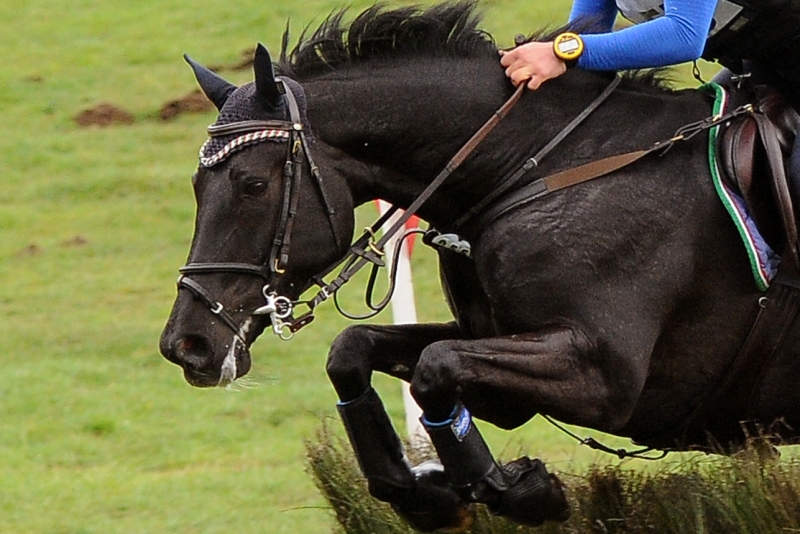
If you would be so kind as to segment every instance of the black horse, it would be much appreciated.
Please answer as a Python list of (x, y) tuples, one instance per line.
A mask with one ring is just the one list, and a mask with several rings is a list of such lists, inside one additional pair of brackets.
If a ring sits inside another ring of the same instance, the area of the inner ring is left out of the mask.
[[(373, 496), (389, 502), (421, 530), (463, 525), (463, 511), (474, 501), (526, 525), (565, 517), (568, 507), (559, 483), (538, 460), (522, 459), (498, 466), (472, 422), (473, 416), (510, 430), (541, 414), (660, 448), (735, 447), (756, 429), (772, 429), (789, 441), (800, 427), (799, 330), (792, 319), (773, 327), (787, 341), (780, 345), (750, 332), (756, 317), (797, 298), (791, 293), (766, 293), (755, 284), (739, 234), (719, 199), (709, 171), (707, 135), (699, 135), (596, 179), (531, 200), (518, 192), (542, 177), (589, 162), (647, 147), (712, 114), (712, 99), (702, 90), (671, 90), (649, 77), (630, 76), (550, 154), (527, 172), (516, 172), (603, 92), (617, 75), (574, 70), (528, 93), (418, 209), (420, 216), (442, 233), (456, 233), (472, 246), (469, 256), (440, 248), (441, 281), (455, 320), (451, 323), (394, 326), (352, 325), (331, 346), (327, 369), (340, 400), (338, 408)], [(249, 345), (268, 327), (283, 335), (308, 319), (293, 320), (292, 310), (300, 296), (348, 252), (356, 206), (380, 198), (408, 209), (465, 142), (515, 93), (500, 65), (496, 45), (478, 26), (473, 3), (441, 4), (425, 10), (370, 8), (345, 26), (337, 13), (288, 53), (285, 39), (276, 79), (268, 52), (260, 45), (255, 54), (255, 82), (237, 88), (190, 60), (201, 86), (220, 111), (193, 181), (197, 204), (195, 235), (172, 313), (160, 340), (163, 356), (182, 367), (187, 381), (196, 386), (226, 385), (250, 370)], [(409, 381), (444, 469), (410, 466), (370, 380), (375, 370)], [(356, 260), (380, 262), (378, 246), (361, 242)], [(520, 178), (492, 203), (481, 202), (511, 175)], [(338, 283), (319, 293), (314, 305), (338, 289)]]

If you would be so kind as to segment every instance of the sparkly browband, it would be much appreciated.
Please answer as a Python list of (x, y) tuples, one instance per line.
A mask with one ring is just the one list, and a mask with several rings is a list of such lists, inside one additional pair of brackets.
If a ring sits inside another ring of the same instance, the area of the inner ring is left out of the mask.
[(240, 136), (227, 143), (223, 148), (211, 156), (207, 157), (203, 156), (206, 146), (212, 141), (213, 137), (209, 138), (200, 149), (199, 154), (200, 163), (205, 167), (211, 167), (222, 161), (230, 155), (244, 147), (263, 141), (284, 142), (288, 141), (290, 136), (290, 132), (284, 129), (269, 129), (251, 132)]

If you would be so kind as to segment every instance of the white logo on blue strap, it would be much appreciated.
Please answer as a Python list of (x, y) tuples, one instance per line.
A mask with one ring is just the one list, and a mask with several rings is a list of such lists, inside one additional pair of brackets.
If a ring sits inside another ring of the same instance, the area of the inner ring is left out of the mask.
[(451, 424), (451, 428), (458, 441), (463, 441), (464, 438), (469, 430), (471, 423), (471, 415), (465, 406), (463, 407)]

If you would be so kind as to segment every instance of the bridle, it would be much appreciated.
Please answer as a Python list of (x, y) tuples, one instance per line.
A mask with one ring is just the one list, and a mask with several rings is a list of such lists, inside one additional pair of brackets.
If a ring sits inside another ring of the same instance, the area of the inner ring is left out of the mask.
[(241, 273), (259, 277), (265, 282), (262, 291), (267, 303), (253, 311), (251, 315), (271, 315), (274, 333), (284, 339), (290, 338), (292, 333), (287, 327), (297, 322), (290, 319), (294, 305), (290, 299), (279, 295), (271, 289), (275, 277), (285, 272), (288, 261), (292, 234), (299, 202), (299, 189), (302, 178), (304, 164), (307, 164), (319, 192), (337, 248), (341, 247), (343, 239), (333, 220), (335, 212), (332, 206), (318, 167), (312, 159), (296, 97), (291, 90), (287, 90), (284, 82), (278, 81), (288, 108), (289, 120), (249, 120), (208, 127), (209, 137), (250, 134), (267, 130), (286, 132), (289, 140), (283, 175), (283, 191), (281, 208), (277, 228), (266, 265), (231, 262), (191, 262), (179, 269), (178, 287), (187, 289), (195, 296), (207, 304), (211, 312), (219, 317), (244, 344), (245, 333), (242, 328), (227, 311), (222, 303), (218, 301), (199, 283), (189, 276), (193, 274), (226, 273)]

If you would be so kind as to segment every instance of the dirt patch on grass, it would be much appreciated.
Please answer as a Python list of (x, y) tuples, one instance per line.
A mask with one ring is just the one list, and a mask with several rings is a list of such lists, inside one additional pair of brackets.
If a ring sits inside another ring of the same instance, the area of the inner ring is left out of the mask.
[(29, 245), (17, 252), (16, 257), (29, 257), (38, 256), (42, 254), (43, 250), (40, 246), (34, 243), (30, 243)]
[(72, 237), (61, 242), (60, 245), (64, 247), (79, 247), (87, 245), (89, 242), (88, 238), (82, 235), (76, 235)]
[(105, 127), (116, 125), (126, 125), (133, 124), (135, 120), (134, 116), (129, 112), (117, 106), (107, 103), (102, 103), (90, 108), (82, 111), (75, 116), (74, 120), (79, 126), (84, 127), (94, 126)]
[(166, 102), (161, 108), (159, 112), (159, 116), (161, 120), (168, 121), (173, 119), (182, 114), (189, 113), (202, 113), (214, 109), (213, 104), (205, 97), (199, 89), (177, 99)]
[(235, 71), (248, 70), (252, 69), (254, 60), (254, 54), (253, 49), (244, 49), (240, 54), (240, 60), (236, 63), (230, 66), (230, 69)]
[(240, 52), (240, 59), (231, 64), (222, 64), (209, 66), (208, 68), (214, 72), (229, 71), (239, 71), (252, 69), (254, 59), (254, 53), (253, 49), (245, 49)]
[[(159, 111), (159, 118), (163, 121), (170, 121), (183, 114), (192, 113), (203, 113), (213, 110), (214, 106), (200, 90), (197, 89), (179, 98), (168, 101), (162, 105)], [(213, 65), (206, 67), (213, 72), (251, 70), (253, 63), (253, 50), (242, 50), (239, 60), (229, 64), (225, 64)]]

